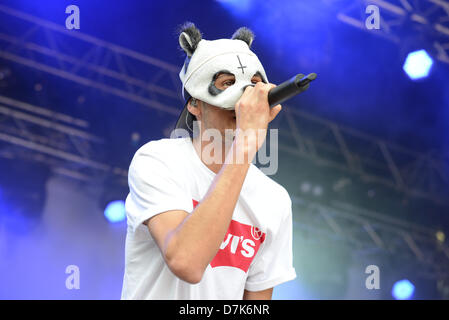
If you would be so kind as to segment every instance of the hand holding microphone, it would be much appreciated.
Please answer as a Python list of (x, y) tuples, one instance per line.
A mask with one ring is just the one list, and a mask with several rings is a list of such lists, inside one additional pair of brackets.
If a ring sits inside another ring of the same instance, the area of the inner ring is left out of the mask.
[[(268, 123), (272, 121), (282, 109), (281, 103), (308, 89), (311, 81), (315, 80), (317, 76), (314, 72), (306, 76), (299, 74), (293, 77), (277, 86), (270, 84), (265, 84), (261, 82), (255, 84), (244, 86), (243, 91), (245, 92), (239, 100), (235, 108), (237, 119), (237, 129), (245, 131), (252, 129), (254, 135), (253, 139), (257, 140), (256, 147), (253, 151), (255, 153), (263, 143), (265, 139)], [(256, 138), (258, 130), (262, 130), (264, 134), (260, 137)], [(267, 103), (270, 109), (267, 113)], [(254, 116), (257, 114), (262, 116)]]
[[(295, 76), (284, 82), (272, 89), (268, 93), (268, 103), (271, 108), (285, 101), (306, 90), (310, 87), (310, 82), (316, 79), (317, 75), (316, 73), (311, 73), (306, 76), (302, 74), (298, 74)], [(249, 84), (242, 88), (243, 92), (249, 86), (254, 87), (256, 84)]]

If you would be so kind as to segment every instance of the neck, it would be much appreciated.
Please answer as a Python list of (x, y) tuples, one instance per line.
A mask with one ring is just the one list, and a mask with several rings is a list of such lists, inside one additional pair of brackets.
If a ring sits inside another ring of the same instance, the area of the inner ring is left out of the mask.
[(226, 155), (231, 147), (233, 143), (225, 143), (225, 142), (214, 145), (214, 142), (206, 141), (202, 141), (201, 135), (192, 139), (192, 143), (197, 154), (203, 163), (212, 171), (216, 174), (220, 171), (225, 161)]

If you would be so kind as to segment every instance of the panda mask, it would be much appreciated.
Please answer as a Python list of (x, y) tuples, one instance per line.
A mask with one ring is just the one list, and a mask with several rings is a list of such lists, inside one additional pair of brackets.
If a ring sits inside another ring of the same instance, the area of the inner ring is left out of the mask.
[[(233, 110), (237, 102), (243, 93), (245, 87), (252, 84), (251, 79), (256, 75), (260, 76), (264, 83), (268, 83), (264, 68), (256, 55), (250, 49), (254, 37), (253, 33), (249, 29), (242, 27), (235, 32), (231, 39), (220, 39), (211, 41), (202, 39), (200, 31), (191, 23), (186, 23), (181, 29), (179, 40), (180, 45), (187, 55), (184, 65), (179, 75), (183, 85), (183, 96), (186, 102), (191, 97), (201, 100), (211, 105), (229, 110)], [(223, 90), (220, 89), (215, 86), (215, 80), (219, 73), (228, 73), (234, 75), (235, 81), (233, 85)]]

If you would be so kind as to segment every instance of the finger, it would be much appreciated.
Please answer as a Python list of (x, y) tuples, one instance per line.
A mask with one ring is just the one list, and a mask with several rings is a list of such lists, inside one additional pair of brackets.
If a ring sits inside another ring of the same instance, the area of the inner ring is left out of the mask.
[(244, 88), (244, 93), (251, 91), (255, 86), (252, 84), (248, 85), (247, 84)]
[(255, 87), (251, 85), (247, 85), (247, 86), (243, 88), (243, 93), (240, 97), (235, 106), (236, 111), (238, 108), (239, 110), (239, 106), (238, 106), (243, 99), (247, 98), (250, 93), (254, 88)]
[(271, 83), (266, 84), (260, 85), (263, 86), (264, 91), (268, 92), (272, 89), (276, 87), (276, 85)]
[(276, 87), (276, 85), (271, 83), (267, 83), (269, 84), (264, 84), (263, 90), (264, 96), (268, 97), (268, 95), (270, 91), (271, 90)]
[(270, 118), (269, 122), (273, 121), (282, 109), (282, 106), (279, 104), (275, 106), (276, 107), (271, 108), (270, 113)]
[(251, 86), (249, 85), (245, 87), (242, 95), (240, 98), (240, 99), (248, 97), (253, 90), (254, 88), (254, 86)]

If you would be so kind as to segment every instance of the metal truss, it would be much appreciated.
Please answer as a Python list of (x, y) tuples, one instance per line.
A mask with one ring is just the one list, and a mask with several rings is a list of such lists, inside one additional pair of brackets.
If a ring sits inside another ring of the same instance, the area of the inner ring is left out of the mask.
[(324, 244), (329, 243), (346, 246), (357, 257), (381, 255), (393, 257), (402, 263), (414, 265), (420, 275), (426, 278), (442, 281), (449, 283), (449, 247), (445, 244), (438, 241), (436, 237), (436, 230), (418, 225), (383, 214), (340, 202), (333, 202), (328, 205), (297, 196), (291, 196), (294, 210), (294, 229), (301, 229), (301, 234), (312, 233), (313, 237), (305, 236), (308, 240)]
[(318, 164), (337, 168), (360, 177), (364, 182), (376, 183), (402, 192), (409, 197), (416, 197), (426, 199), (440, 205), (449, 205), (449, 160), (447, 156), (419, 153), (372, 136), (315, 116), (291, 107), (287, 107), (273, 122), (276, 127), (283, 128), (279, 132), (281, 142), (279, 148), (293, 155), (309, 159)]
[[(377, 36), (380, 36), (401, 46), (409, 43), (403, 35), (413, 33), (414, 41), (420, 42), (430, 41), (430, 45), (435, 53), (436, 58), (441, 61), (449, 64), (449, 2), (445, 0), (354, 0), (347, 1), (334, 0), (322, 0), (326, 3), (344, 8), (337, 13), (337, 18), (341, 21), (347, 24)], [(380, 29), (367, 29), (365, 25), (365, 21), (368, 16), (365, 12), (365, 8), (369, 5), (376, 5), (380, 11)], [(426, 46), (425, 42), (420, 45)]]
[[(26, 27), (6, 31), (4, 24), (0, 24), (0, 59), (23, 65), (35, 70), (145, 106), (157, 112), (164, 112), (177, 116), (180, 110), (172, 106), (181, 102), (178, 76), (179, 68), (165, 62), (84, 34), (78, 31), (69, 31), (58, 25), (0, 5), (0, 21), (6, 18)], [(317, 164), (339, 169), (361, 177), (363, 181), (376, 183), (401, 192), (410, 197), (423, 198), (438, 204), (449, 205), (449, 160), (439, 155), (419, 153), (304, 112), (285, 105), (284, 110), (273, 122), (273, 126), (280, 128), (280, 149), (298, 158), (306, 158)], [(94, 181), (111, 174), (120, 177), (126, 184), (127, 170), (109, 165), (100, 156), (105, 144), (103, 139), (89, 133), (89, 122), (51, 111), (43, 106), (36, 106), (0, 95), (0, 156), (10, 158), (21, 156), (36, 161), (47, 163), (56, 172), (84, 181)], [(316, 240), (323, 239), (337, 240), (360, 254), (379, 251), (395, 255), (403, 255), (421, 264), (428, 275), (438, 279), (446, 277), (449, 264), (449, 250), (447, 246), (436, 241), (434, 230), (343, 203), (336, 202), (326, 205), (292, 195), (294, 210), (295, 228), (312, 231)], [(443, 1), (428, 1), (445, 8)], [(84, 48), (84, 52), (73, 52), (74, 48)]]
[[(179, 94), (178, 67), (148, 56), (104, 41), (64, 27), (0, 5), (0, 14), (6, 18), (15, 20), (26, 27), (14, 32), (4, 30), (5, 26), (0, 24), (0, 58), (24, 65), (85, 86), (111, 94), (141, 105), (177, 116), (179, 112), (178, 108), (171, 107), (170, 103), (179, 103), (181, 98)], [(279, 130), (282, 138), (280, 148), (293, 154), (311, 159), (319, 163), (343, 169), (360, 176), (365, 181), (379, 183), (405, 193), (409, 196), (425, 198), (439, 204), (449, 204), (449, 176), (448, 159), (429, 154), (418, 153), (329, 121), (286, 106), (285, 111), (276, 119), (278, 126), (289, 130)], [(76, 52), (73, 48), (84, 48), (84, 53)], [(443, 2), (433, 3), (446, 9)]]
[(96, 159), (104, 143), (103, 139), (91, 134), (86, 131), (89, 125), (86, 121), (69, 116), (0, 95), (0, 141), (5, 142), (0, 151), (0, 156), (12, 159), (16, 158), (30, 160), (45, 163), (56, 172), (83, 181), (91, 181), (107, 175), (117, 175), (126, 180), (127, 174), (126, 170), (111, 166)]
[[(82, 33), (76, 30), (68, 30), (62, 26), (4, 6), (0, 5), (0, 38), (0, 58), (32, 68), (76, 83), (97, 90), (107, 93), (150, 108), (175, 115), (179, 115), (179, 108), (171, 106), (183, 100), (180, 94), (178, 75), (180, 68), (165, 62), (137, 52)], [(13, 29), (9, 23), (17, 23), (19, 27)], [(158, 84), (164, 81), (164, 87)]]
[[(167, 113), (177, 116), (180, 110), (170, 105), (178, 105), (181, 99), (178, 76), (179, 68), (163, 61), (93, 37), (74, 30), (70, 31), (59, 25), (2, 5), (0, 6), (0, 58), (13, 63), (26, 66), (38, 72), (43, 72), (94, 90), (115, 96), (148, 108), (152, 111)], [(21, 155), (26, 158), (48, 163), (57, 172), (84, 181), (91, 181), (110, 173), (125, 178), (122, 182), (126, 185), (127, 170), (107, 164), (97, 157), (104, 149), (103, 139), (88, 133), (88, 125), (86, 121), (55, 113), (47, 109), (0, 95), (0, 140), (14, 146), (14, 152), (5, 148), (1, 150), (0, 155), (7, 157)]]

